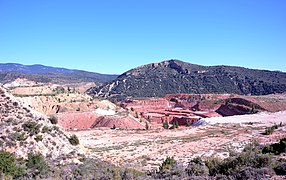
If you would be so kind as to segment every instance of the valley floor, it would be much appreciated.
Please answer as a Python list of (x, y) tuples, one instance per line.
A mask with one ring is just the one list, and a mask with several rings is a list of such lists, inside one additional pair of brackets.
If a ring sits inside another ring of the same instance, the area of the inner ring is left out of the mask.
[[(279, 139), (286, 137), (286, 111), (274, 113), (263, 113), (252, 115), (246, 115), (226, 117), (217, 117), (206, 119), (211, 124), (194, 127), (179, 127), (179, 129), (166, 130), (164, 129), (138, 130), (126, 130), (96, 129), (72, 132), (78, 136), (82, 145), (89, 149), (88, 157), (94, 157), (111, 162), (116, 165), (130, 167), (145, 171), (158, 168), (167, 156), (174, 156), (176, 160), (185, 165), (193, 158), (199, 156), (205, 158), (212, 156), (217, 156), (223, 158), (228, 156), (232, 151), (241, 151), (246, 144), (257, 141), (262, 144), (270, 144), (279, 141)], [(282, 122), (283, 126), (275, 130), (273, 134), (269, 135), (264, 135), (265, 129)]]

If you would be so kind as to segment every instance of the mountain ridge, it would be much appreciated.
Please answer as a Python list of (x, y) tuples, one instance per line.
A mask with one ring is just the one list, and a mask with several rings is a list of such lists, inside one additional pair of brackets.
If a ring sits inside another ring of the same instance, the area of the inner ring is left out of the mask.
[(204, 93), (231, 93), (249, 95), (262, 95), (274, 93), (281, 93), (286, 91), (286, 73), (278, 71), (260, 70), (234, 66), (227, 66), (223, 65), (219, 66), (204, 66), (185, 62), (178, 60), (171, 59), (157, 63), (152, 63), (134, 68), (120, 75), (114, 80), (100, 87), (92, 88), (88, 90), (89, 94), (114, 100), (121, 100), (127, 97), (149, 97), (164, 96), (165, 94), (184, 93), (193, 93), (197, 94)]
[(40, 82), (45, 82), (64, 83), (69, 82), (67, 83), (74, 82), (72, 83), (81, 82), (90, 82), (105, 83), (114, 79), (118, 76), (117, 75), (107, 74), (103, 74), (81, 70), (63, 68), (47, 66), (39, 64), (29, 65), (25, 65), (17, 63), (0, 63), (0, 83), (6, 83), (11, 82), (18, 78), (24, 78), (35, 81)]

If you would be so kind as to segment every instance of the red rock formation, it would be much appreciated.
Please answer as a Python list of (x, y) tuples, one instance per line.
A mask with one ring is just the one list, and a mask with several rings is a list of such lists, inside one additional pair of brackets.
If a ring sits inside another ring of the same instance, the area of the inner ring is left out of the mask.
[(67, 129), (82, 129), (97, 128), (101, 127), (112, 128), (114, 124), (117, 128), (128, 129), (142, 129), (146, 128), (144, 126), (134, 119), (128, 116), (104, 116), (97, 114), (93, 112), (76, 112), (74, 113), (63, 113), (57, 114), (58, 120), (58, 124)]
[(145, 127), (141, 124), (135, 120), (128, 116), (124, 117), (117, 116), (101, 116), (96, 120), (92, 126), (92, 128), (99, 127), (104, 127), (113, 128), (114, 124), (116, 127), (116, 128), (125, 129), (144, 129)]
[(91, 112), (75, 112), (73, 113), (61, 113), (57, 114), (58, 120), (58, 124), (67, 129), (86, 129), (90, 128), (99, 116), (95, 113)]

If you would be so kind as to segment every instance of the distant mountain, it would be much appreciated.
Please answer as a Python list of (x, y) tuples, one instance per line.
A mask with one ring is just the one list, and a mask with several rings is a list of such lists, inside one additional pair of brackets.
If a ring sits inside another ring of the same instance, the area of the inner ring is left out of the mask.
[(39, 82), (43, 82), (66, 83), (89, 82), (105, 83), (114, 80), (118, 75), (109, 75), (90, 72), (79, 70), (74, 70), (63, 68), (53, 67), (36, 64), (37, 65), (25, 65), (13, 63), (0, 63), (0, 83), (5, 83), (13, 81), (17, 78), (24, 78), (35, 81)]
[(203, 66), (184, 62), (177, 60), (169, 60), (158, 63), (154, 63), (146, 65), (127, 71), (111, 82), (99, 87), (92, 88), (88, 90), (88, 93), (95, 96), (104, 97), (114, 100), (121, 100), (127, 97), (151, 97), (164, 96), (165, 94), (182, 93), (231, 93), (249, 95), (261, 95), (286, 92), (286, 73), (277, 71), (273, 71), (249, 69), (241, 67), (227, 66)]

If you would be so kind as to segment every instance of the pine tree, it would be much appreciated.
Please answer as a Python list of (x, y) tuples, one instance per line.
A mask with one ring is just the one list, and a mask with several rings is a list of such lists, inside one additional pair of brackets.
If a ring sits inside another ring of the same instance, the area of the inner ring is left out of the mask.
[(147, 122), (145, 122), (145, 129), (148, 130), (149, 128), (149, 126)]
[(177, 129), (179, 125), (178, 126), (178, 122), (177, 120), (175, 126)]
[(169, 123), (168, 122), (164, 122), (163, 125), (164, 130), (165, 129), (169, 129)]

